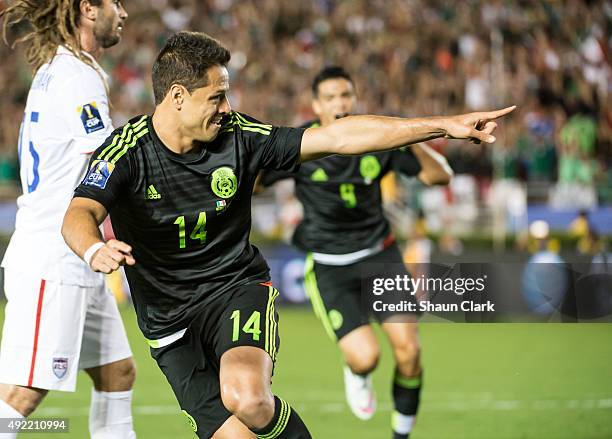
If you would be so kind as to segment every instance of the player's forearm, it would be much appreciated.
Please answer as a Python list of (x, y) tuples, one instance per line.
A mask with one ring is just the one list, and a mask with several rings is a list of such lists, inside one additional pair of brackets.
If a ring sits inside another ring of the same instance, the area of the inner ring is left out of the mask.
[[(339, 153), (352, 155), (392, 149), (419, 142), (444, 136), (446, 132), (443, 127), (443, 118), (438, 117), (410, 119), (386, 117), (382, 116), (354, 116), (355, 120), (346, 120), (346, 124), (339, 125), (337, 136), (343, 139)], [(345, 121), (339, 119), (340, 123)]]
[(326, 154), (358, 155), (366, 153), (392, 149), (414, 143), (444, 136), (446, 132), (444, 128), (444, 118), (438, 117), (408, 119), (378, 116), (351, 116), (339, 120), (323, 128), (308, 129), (305, 134), (305, 142), (312, 141), (314, 148), (311, 150)]
[(457, 139), (468, 139), (478, 142), (492, 143), (496, 140), (492, 133), (497, 125), (493, 120), (511, 113), (516, 107), (512, 106), (500, 110), (470, 113), (452, 116), (405, 119), (379, 116), (353, 116), (344, 118), (324, 127), (306, 129), (302, 139), (300, 157), (302, 161), (316, 159), (332, 154), (355, 155), (397, 148), (406, 145), (441, 137), (445, 137)]
[(413, 146), (413, 152), (420, 164), (422, 169), (418, 176), (419, 179), (424, 183), (428, 185), (444, 185), (449, 183), (454, 173), (453, 172), (445, 157), (425, 144), (421, 143)]
[(62, 227), (62, 234), (66, 243), (77, 256), (83, 258), (86, 251), (94, 244), (98, 242), (105, 242), (99, 228), (100, 221), (96, 218), (96, 214), (91, 210), (81, 206), (75, 206), (73, 200), (65, 215)]

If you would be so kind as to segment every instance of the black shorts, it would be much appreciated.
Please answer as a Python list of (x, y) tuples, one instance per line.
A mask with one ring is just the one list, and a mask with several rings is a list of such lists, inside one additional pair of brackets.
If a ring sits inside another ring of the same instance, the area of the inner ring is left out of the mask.
[(372, 308), (368, 304), (369, 296), (361, 296), (364, 273), (372, 270), (366, 270), (365, 264), (392, 264), (393, 274), (409, 274), (405, 267), (397, 245), (393, 243), (382, 251), (376, 254), (352, 264), (339, 266), (327, 265), (315, 262), (310, 254), (307, 257), (305, 273), (305, 289), (310, 299), (315, 313), (322, 322), (327, 334), (335, 341), (339, 340), (358, 327), (369, 324), (372, 317), (382, 323), (397, 313), (377, 313), (369, 312)]
[(159, 348), (151, 348), (151, 353), (170, 384), (182, 410), (198, 438), (210, 438), (231, 415), (222, 403), (220, 391), (219, 374), (220, 359), (224, 352), (234, 347), (243, 346), (253, 346), (266, 350), (274, 363), (280, 344), (277, 328), (279, 318), (273, 303), (279, 292), (266, 282), (238, 287), (221, 296), (205, 307), (191, 323), (182, 338), (167, 346)]

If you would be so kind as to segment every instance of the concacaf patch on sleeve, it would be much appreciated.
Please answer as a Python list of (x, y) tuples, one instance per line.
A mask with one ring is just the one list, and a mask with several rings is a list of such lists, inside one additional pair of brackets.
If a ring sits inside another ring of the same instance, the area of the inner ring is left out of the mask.
[(100, 130), (104, 128), (104, 124), (99, 112), (95, 101), (77, 107), (77, 111), (80, 115), (81, 121), (85, 130), (87, 134)]
[(94, 160), (91, 165), (88, 172), (83, 181), (82, 184), (88, 186), (93, 186), (102, 189), (104, 189), (111, 174), (115, 167), (113, 163), (102, 160)]

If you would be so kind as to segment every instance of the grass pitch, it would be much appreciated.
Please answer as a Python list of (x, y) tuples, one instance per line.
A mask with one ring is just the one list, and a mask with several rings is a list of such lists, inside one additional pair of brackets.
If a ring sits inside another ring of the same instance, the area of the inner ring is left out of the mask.
[[(596, 324), (427, 324), (421, 325), (425, 385), (418, 420), (410, 439), (489, 439), (493, 438), (574, 439), (596, 439), (612, 438), (612, 325)], [(327, 339), (322, 328), (308, 308), (281, 308), (279, 327), (282, 340), (274, 380), (274, 391), (292, 404), (300, 413), (316, 439), (390, 439), (392, 356), (382, 336), (383, 356), (374, 380), (378, 395), (379, 410), (371, 421), (363, 422), (352, 416), (344, 401), (340, 356), (334, 344)], [(148, 349), (137, 327), (133, 310), (125, 309), (123, 314), (138, 367), (134, 399), (135, 426), (139, 439), (194, 438), (165, 379), (148, 353)], [(49, 439), (54, 437), (87, 438), (87, 421), (90, 387), (89, 379), (81, 373), (77, 392), (72, 394), (57, 392), (50, 393), (34, 417), (66, 417), (70, 419), (70, 434), (23, 434), (19, 437), (34, 439)]]

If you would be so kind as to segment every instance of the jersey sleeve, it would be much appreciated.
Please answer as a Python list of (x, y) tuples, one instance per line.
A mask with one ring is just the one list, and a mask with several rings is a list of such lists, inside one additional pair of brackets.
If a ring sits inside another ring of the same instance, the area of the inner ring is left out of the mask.
[(73, 146), (79, 154), (89, 154), (96, 150), (104, 141), (113, 130), (112, 122), (110, 116), (108, 98), (104, 82), (100, 74), (91, 68), (81, 68), (79, 72), (61, 83), (57, 90), (57, 96), (63, 113), (67, 119), (67, 125)]
[(420, 164), (414, 153), (410, 147), (400, 148), (402, 149), (392, 151), (392, 166), (393, 170), (400, 173), (410, 177), (418, 175), (422, 169)]
[(131, 176), (130, 159), (129, 155), (125, 155), (116, 161), (114, 160), (109, 161), (101, 159), (103, 153), (111, 144), (119, 129), (111, 134), (99, 148), (95, 150), (91, 157), (87, 171), (84, 178), (75, 190), (74, 197), (80, 197), (92, 199), (104, 205), (108, 212), (111, 210), (121, 195), (126, 191), (129, 186)]
[(260, 169), (294, 172), (299, 169), (302, 137), (305, 130), (301, 128), (279, 127), (260, 123), (254, 119), (250, 117), (237, 112), (232, 112), (231, 117), (231, 124), (233, 128), (241, 130), (243, 136), (254, 160)]
[(261, 175), (261, 184), (265, 187), (271, 186), (278, 181), (295, 177), (295, 174), (287, 171), (267, 170), (269, 171), (264, 171)]

